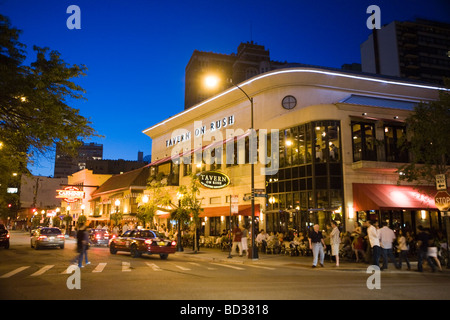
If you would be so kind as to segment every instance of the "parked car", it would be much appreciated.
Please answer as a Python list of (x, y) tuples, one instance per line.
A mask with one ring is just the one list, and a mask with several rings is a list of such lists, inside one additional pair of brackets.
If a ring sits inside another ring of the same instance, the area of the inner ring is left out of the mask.
[(10, 236), (9, 232), (3, 224), (0, 224), (0, 246), (2, 246), (6, 249), (9, 249), (10, 243)]
[(90, 244), (93, 245), (101, 245), (108, 246), (110, 238), (110, 234), (107, 230), (99, 229), (91, 229), (89, 232), (89, 236)]
[(111, 254), (115, 254), (119, 251), (126, 251), (130, 253), (133, 258), (139, 257), (143, 254), (159, 254), (161, 259), (167, 259), (169, 254), (176, 252), (176, 242), (166, 239), (163, 234), (153, 230), (148, 230), (142, 229), (140, 230), (129, 230), (120, 236), (112, 239), (111, 240), (109, 245)]
[(31, 244), (31, 248), (35, 248), (37, 250), (43, 247), (59, 247), (64, 250), (65, 238), (60, 229), (55, 227), (42, 227), (44, 228), (39, 228), (33, 231), (30, 242)]

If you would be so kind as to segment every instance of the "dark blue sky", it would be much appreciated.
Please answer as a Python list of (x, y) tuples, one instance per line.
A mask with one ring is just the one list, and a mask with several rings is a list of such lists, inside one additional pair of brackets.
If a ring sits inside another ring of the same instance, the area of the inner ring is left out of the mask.
[[(374, 4), (380, 6), (382, 25), (395, 20), (411, 20), (417, 17), (450, 22), (450, 1), (446, 0), (382, 0), (292, 0), (260, 1), (240, 0), (176, 1), (136, 0), (0, 0), (0, 13), (9, 17), (13, 25), (23, 31), (20, 41), (26, 44), (31, 53), (33, 45), (46, 46), (61, 53), (64, 60), (72, 64), (84, 64), (89, 68), (86, 76), (77, 81), (86, 91), (87, 101), (77, 101), (73, 106), (93, 122), (93, 127), (106, 138), (92, 140), (104, 144), (104, 158), (136, 160), (138, 150), (146, 155), (151, 153), (151, 140), (141, 131), (183, 110), (184, 102), (184, 70), (194, 49), (229, 54), (237, 51), (238, 43), (252, 40), (265, 46), (270, 52), (272, 60), (285, 61), (340, 68), (343, 63), (360, 62), (360, 44), (366, 40), (371, 31), (366, 28), (367, 6)], [(70, 14), (66, 13), (67, 7), (74, 4), (81, 8), (81, 30), (70, 30), (65, 26)], [(53, 175), (53, 154), (38, 160), (38, 165), (31, 169), (33, 174)]]

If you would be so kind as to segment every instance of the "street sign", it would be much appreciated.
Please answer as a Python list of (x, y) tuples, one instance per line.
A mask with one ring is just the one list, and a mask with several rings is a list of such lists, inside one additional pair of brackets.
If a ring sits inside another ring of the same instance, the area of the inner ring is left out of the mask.
[(444, 191), (438, 191), (435, 196), (435, 204), (437, 208), (441, 211), (449, 211), (450, 209), (450, 195), (448, 192)]
[(445, 174), (437, 174), (436, 176), (435, 174), (436, 185), (436, 189), (439, 191), (443, 190), (447, 190), (446, 178)]

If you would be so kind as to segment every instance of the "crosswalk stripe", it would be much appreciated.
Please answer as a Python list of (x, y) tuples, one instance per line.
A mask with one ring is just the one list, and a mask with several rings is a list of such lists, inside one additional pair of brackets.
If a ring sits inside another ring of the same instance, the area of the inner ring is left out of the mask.
[(211, 264), (220, 266), (234, 269), (239, 270), (245, 270), (245, 268), (238, 267), (233, 265), (223, 264), (215, 263), (211, 263)]
[(162, 271), (156, 264), (148, 262), (146, 262), (147, 265), (153, 269), (153, 271)]
[(122, 272), (131, 272), (131, 267), (129, 262), (127, 262), (123, 261), (122, 264)]
[(103, 271), (103, 270), (107, 264), (108, 263), (99, 263), (96, 267), (92, 272), (95, 273), (99, 273)]
[(20, 267), (12, 271), (1, 276), (0, 278), (8, 278), (24, 270), (25, 270), (31, 266), (22, 266), (24, 267)]
[(54, 267), (54, 265), (47, 265), (41, 268), (41, 269), (30, 275), (30, 276), (34, 277), (35, 276), (39, 276), (43, 274), (47, 271)]
[(247, 266), (251, 267), (264, 269), (269, 270), (276, 270), (276, 268), (268, 267), (264, 266), (254, 265), (248, 264)]
[[(201, 265), (197, 263), (193, 262), (189, 262), (189, 264), (190, 264), (201, 267)], [(217, 270), (217, 268), (209, 267), (207, 267), (207, 270)]]
[(188, 268), (187, 268), (177, 265), (174, 266), (178, 268), (181, 270), (185, 271), (189, 271), (192, 269)]

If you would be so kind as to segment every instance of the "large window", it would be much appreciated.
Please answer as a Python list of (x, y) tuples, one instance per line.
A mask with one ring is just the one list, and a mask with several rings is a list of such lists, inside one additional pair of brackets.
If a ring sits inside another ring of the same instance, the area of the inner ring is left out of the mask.
[(393, 162), (408, 162), (408, 154), (407, 150), (404, 146), (406, 142), (406, 129), (404, 126), (386, 125), (384, 127), (385, 151), (386, 157), (386, 161)]
[(376, 139), (375, 132), (375, 123), (357, 122), (352, 122), (351, 126), (352, 126), (353, 155), (353, 161), (369, 160), (376, 161), (377, 159), (377, 155), (375, 143)]

